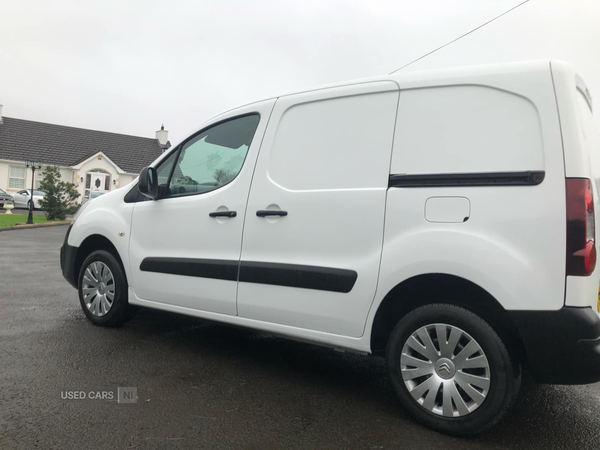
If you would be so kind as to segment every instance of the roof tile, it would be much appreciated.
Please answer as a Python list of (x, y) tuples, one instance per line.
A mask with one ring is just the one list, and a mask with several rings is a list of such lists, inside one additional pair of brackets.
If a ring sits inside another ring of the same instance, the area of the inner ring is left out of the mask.
[(3, 121), (0, 125), (0, 159), (6, 159), (19, 161), (32, 160), (38, 160), (45, 164), (65, 166), (72, 166), (77, 164), (96, 153), (101, 151), (127, 173), (139, 173), (141, 169), (155, 160), (163, 152), (156, 139), (105, 132), (64, 126), (11, 118), (4, 116)]

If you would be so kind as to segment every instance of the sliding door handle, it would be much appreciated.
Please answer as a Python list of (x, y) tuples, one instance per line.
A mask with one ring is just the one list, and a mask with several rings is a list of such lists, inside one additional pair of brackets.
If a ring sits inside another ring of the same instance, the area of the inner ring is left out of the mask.
[(287, 216), (288, 212), (287, 211), (279, 210), (259, 210), (255, 213), (258, 217), (277, 216)]
[(232, 218), (237, 216), (237, 212), (235, 211), (215, 211), (217, 212), (213, 212), (209, 213), (209, 216), (212, 217), (227, 217)]

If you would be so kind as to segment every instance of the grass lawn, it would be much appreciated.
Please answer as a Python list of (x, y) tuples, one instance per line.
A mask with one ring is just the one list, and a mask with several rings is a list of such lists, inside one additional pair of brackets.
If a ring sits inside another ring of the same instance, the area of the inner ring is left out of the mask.
[[(8, 215), (0, 212), (0, 228), (5, 227), (9, 227), (13, 226), (18, 223), (26, 223), (28, 216), (27, 214), (14, 214)], [(34, 215), (33, 218), (34, 223), (44, 223), (49, 222), (44, 215)]]

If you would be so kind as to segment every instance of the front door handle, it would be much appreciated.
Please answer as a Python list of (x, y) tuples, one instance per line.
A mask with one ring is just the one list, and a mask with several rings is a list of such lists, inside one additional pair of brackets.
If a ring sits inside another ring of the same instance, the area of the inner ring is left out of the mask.
[(287, 211), (279, 210), (259, 210), (255, 213), (258, 217), (277, 216), (287, 216), (288, 212)]
[(215, 211), (217, 212), (213, 212), (209, 213), (209, 216), (212, 217), (227, 217), (232, 218), (237, 216), (237, 212), (235, 211)]

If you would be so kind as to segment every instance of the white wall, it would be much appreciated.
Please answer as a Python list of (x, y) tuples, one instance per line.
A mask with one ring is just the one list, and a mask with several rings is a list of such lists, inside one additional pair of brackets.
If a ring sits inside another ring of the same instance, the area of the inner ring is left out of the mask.
[(125, 186), (133, 181), (138, 175), (136, 174), (122, 174), (121, 173), (120, 178), (117, 182), (116, 188), (124, 187)]
[(3, 190), (8, 192), (7, 187), (8, 189), (8, 166), (7, 162), (3, 161), (0, 161), (0, 189), (4, 189)]

